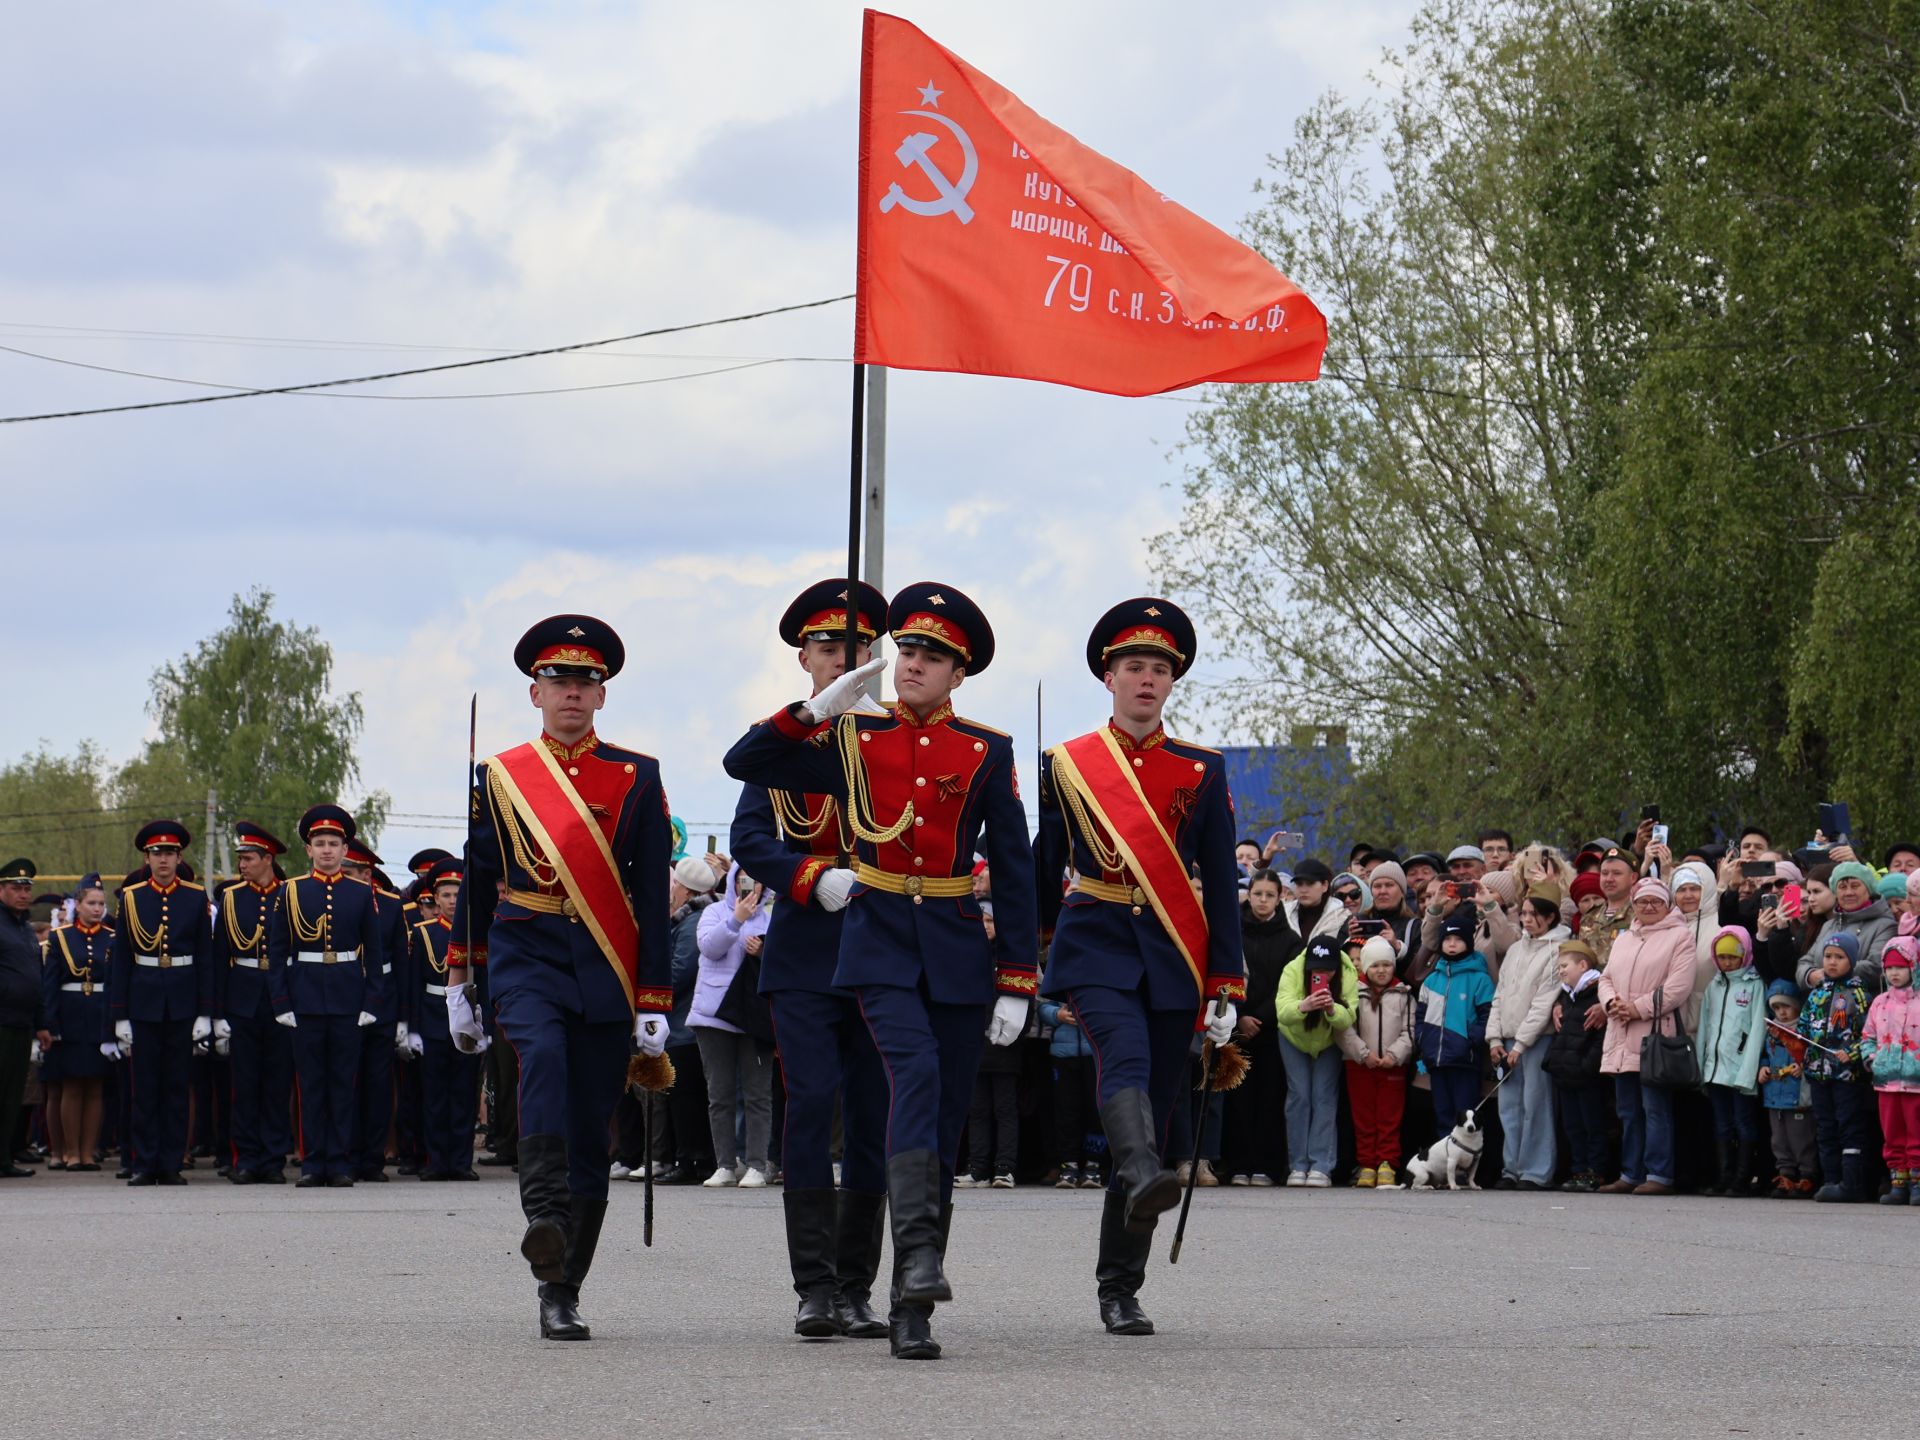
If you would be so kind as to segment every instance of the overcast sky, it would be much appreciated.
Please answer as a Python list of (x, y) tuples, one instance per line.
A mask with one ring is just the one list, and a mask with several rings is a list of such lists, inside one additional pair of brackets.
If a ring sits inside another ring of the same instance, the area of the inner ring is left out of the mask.
[[(0, 227), (0, 344), (67, 359), (232, 385), (285, 384), (465, 357), (464, 347), (533, 348), (827, 297), (852, 289), (859, 4), (827, 0), (713, 4), (123, 2), (19, 8), (0, 53), (0, 128), (8, 134), (7, 223)], [(776, 356), (847, 357), (853, 312), (847, 305), (578, 355), (386, 383), (349, 398), (285, 397), (0, 428), (0, 466), (15, 522), (0, 587), (24, 638), (0, 714), (0, 756), (92, 739), (123, 761), (150, 730), (143, 706), (152, 668), (218, 628), (237, 589), (271, 587), (283, 618), (317, 626), (336, 648), (338, 683), (364, 695), (363, 771), (403, 815), (459, 815), (467, 695), (478, 690), (483, 753), (532, 733), (509, 650), (529, 622), (562, 609), (610, 620), (629, 647), (601, 732), (661, 757), (672, 805), (699, 833), (731, 816), (736, 791), (717, 759), (746, 723), (801, 693), (772, 626), (795, 590), (844, 566), (848, 379), (845, 364), (785, 363), (668, 383), (514, 399), (395, 399), (641, 380)], [(1149, 585), (1144, 540), (1174, 518), (1186, 405), (977, 377), (895, 373), (891, 388), (886, 588), (920, 577), (951, 581), (981, 601), (998, 633), (999, 659), (961, 692), (961, 711), (1009, 731), (1033, 754), (1035, 682), (1046, 679), (1049, 741), (1093, 723), (1105, 707), (1080, 658), (1087, 627), (1108, 604)], [(1402, 42), (1413, 0), (1272, 0), (1227, 6), (932, 0), (898, 10), (1066, 129), (1231, 231), (1298, 113), (1326, 87), (1360, 92), (1383, 47)], [(0, 353), (0, 415), (177, 397), (192, 390)], [(458, 839), (452, 822), (391, 825), (387, 853)]]

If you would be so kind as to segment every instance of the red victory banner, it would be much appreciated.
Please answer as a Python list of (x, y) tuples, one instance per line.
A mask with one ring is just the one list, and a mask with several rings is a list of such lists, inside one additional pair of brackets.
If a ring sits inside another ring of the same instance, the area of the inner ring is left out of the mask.
[(865, 13), (860, 114), (859, 223), (855, 361), (860, 363), (1040, 380), (1122, 395), (1149, 395), (1205, 382), (1307, 381), (1317, 378), (1326, 342), (1326, 321), (1309, 297), (1261, 256), (1032, 111), (1010, 92), (902, 19), (870, 10)]

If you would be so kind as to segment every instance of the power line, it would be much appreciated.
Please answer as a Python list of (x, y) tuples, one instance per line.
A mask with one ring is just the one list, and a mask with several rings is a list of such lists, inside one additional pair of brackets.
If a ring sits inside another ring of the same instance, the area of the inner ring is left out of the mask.
[[(586, 350), (641, 339), (686, 332), (818, 308), (852, 299), (851, 293), (705, 321), (656, 328), (607, 338), (379, 373), (282, 386), (246, 389), (217, 394), (30, 415), (0, 416), (0, 424), (24, 423), (214, 403), (221, 401), (272, 395), (288, 395), (424, 374), (437, 373)], [(0, 351), (49, 358), (7, 346), (0, 346)]]
[[(814, 357), (763, 357), (716, 368), (622, 381), (514, 391), (441, 394), (357, 394), (326, 391), (296, 391), (294, 398), (376, 401), (421, 401), (508, 398), (645, 386), (757, 368), (767, 365), (810, 359)], [(121, 368), (54, 356), (0, 344), (0, 351), (59, 365), (123, 376), (218, 390), (251, 393), (248, 387)], [(212, 398), (235, 398), (227, 395)]]

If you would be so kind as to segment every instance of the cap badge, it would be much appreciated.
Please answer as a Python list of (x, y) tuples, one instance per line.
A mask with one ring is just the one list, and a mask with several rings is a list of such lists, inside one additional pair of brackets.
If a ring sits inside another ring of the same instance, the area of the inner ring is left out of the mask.
[(565, 633), (574, 638), (584, 638), (585, 632), (579, 626), (574, 626)]
[(928, 597), (928, 603), (937, 606), (944, 605), (946, 602), (943, 595), (937, 593)]

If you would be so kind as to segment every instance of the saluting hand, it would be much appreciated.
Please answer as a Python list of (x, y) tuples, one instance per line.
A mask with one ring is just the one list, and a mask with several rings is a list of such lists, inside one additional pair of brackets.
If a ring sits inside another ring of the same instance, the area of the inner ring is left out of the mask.
[(865, 692), (866, 681), (883, 670), (888, 662), (882, 657), (875, 657), (865, 665), (844, 674), (829, 684), (817, 695), (802, 703), (802, 710), (815, 724), (830, 721), (851, 708)]

